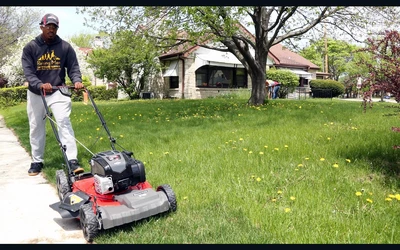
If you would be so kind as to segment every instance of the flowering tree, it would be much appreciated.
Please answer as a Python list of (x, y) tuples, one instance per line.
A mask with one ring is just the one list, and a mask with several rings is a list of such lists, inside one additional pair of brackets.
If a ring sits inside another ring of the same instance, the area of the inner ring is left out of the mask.
[(397, 102), (400, 102), (400, 32), (393, 30), (391, 31), (385, 31), (380, 38), (371, 38), (367, 39), (367, 46), (359, 51), (369, 52), (372, 56), (373, 60), (360, 62), (362, 66), (366, 66), (369, 70), (369, 75), (365, 78), (363, 83), (364, 95), (364, 102), (369, 101), (373, 94), (377, 92), (384, 93), (388, 93), (392, 94)]

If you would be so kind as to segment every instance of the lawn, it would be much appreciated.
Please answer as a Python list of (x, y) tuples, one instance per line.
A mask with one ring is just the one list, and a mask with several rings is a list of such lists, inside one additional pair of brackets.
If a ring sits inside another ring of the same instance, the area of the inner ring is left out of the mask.
[[(144, 162), (147, 180), (155, 187), (162, 184), (170, 184), (176, 195), (178, 206), (177, 212), (102, 231), (96, 239), (95, 243), (158, 244), (166, 243), (187, 244), (211, 243), (232, 244), (332, 243), (367, 243), (400, 244), (400, 211), (399, 152), (393, 147), (400, 143), (400, 134), (391, 130), (399, 124), (398, 104), (378, 102), (364, 112), (360, 102), (351, 102), (335, 99), (271, 100), (265, 105), (257, 107), (246, 105), (246, 99), (236, 98), (214, 98), (199, 100), (166, 100), (102, 101), (96, 102), (112, 135), (117, 141), (116, 149), (134, 151), (134, 157)], [(93, 153), (110, 150), (110, 142), (91, 104), (73, 103), (72, 121), (79, 150), (79, 159), (89, 171), (88, 162)], [(14, 107), (0, 110), (8, 126), (14, 130), (29, 152), (28, 126), (25, 103)], [(64, 160), (48, 121), (44, 175), (55, 185), (55, 171), (60, 168)]]

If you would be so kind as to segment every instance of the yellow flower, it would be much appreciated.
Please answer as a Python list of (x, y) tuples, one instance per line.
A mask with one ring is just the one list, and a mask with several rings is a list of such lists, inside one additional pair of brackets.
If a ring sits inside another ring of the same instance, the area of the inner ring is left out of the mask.
[(295, 200), (296, 199), (293, 195), (292, 197), (291, 195), (290, 200)]
[(170, 153), (168, 152), (164, 152), (165, 155), (168, 155)]
[(334, 166), (332, 167), (338, 168), (340, 166), (336, 163), (332, 165)]
[(257, 177), (256, 181), (259, 182), (261, 181), (261, 178), (259, 177)]
[(278, 194), (282, 194), (282, 191), (280, 190), (277, 191)]
[(385, 198), (385, 201), (392, 201), (392, 199), (390, 198)]
[(358, 191), (354, 194), (357, 196), (361, 196), (362, 194), (362, 193)]
[(96, 128), (97, 131), (101, 130), (99, 129), (101, 128)]
[(243, 138), (238, 139), (241, 141), (243, 141)]
[(308, 160), (310, 159), (307, 157), (303, 159)]
[(274, 150), (279, 151), (279, 148), (274, 148)]
[(267, 144), (266, 146), (265, 144), (264, 148), (268, 148)]
[(371, 199), (367, 198), (366, 201), (370, 203), (374, 203), (373, 202)]
[(400, 194), (396, 194), (395, 197), (397, 200), (400, 200)]
[(303, 164), (298, 164), (298, 167), (303, 167)]
[(276, 202), (276, 198), (274, 198), (270, 200), (273, 202)]
[(150, 152), (148, 153), (151, 155), (154, 153)]
[(285, 208), (285, 213), (287, 213), (291, 211), (291, 209), (289, 208)]
[(320, 158), (320, 161), (324, 161), (326, 159), (324, 158)]
[(186, 196), (182, 198), (185, 200), (189, 198)]
[(260, 155), (263, 155), (265, 153), (263, 152), (259, 152)]
[(389, 194), (388, 197), (393, 198), (395, 198), (395, 195), (391, 194)]
[(250, 151), (249, 150), (249, 154), (252, 154), (254, 152)]
[(288, 148), (288, 145), (284, 145), (285, 148)]
[(327, 137), (327, 140), (331, 140), (331, 138), (329, 137)]
[(350, 159), (346, 159), (346, 162), (350, 163), (352, 161)]
[(123, 138), (124, 137), (121, 133), (120, 137)]

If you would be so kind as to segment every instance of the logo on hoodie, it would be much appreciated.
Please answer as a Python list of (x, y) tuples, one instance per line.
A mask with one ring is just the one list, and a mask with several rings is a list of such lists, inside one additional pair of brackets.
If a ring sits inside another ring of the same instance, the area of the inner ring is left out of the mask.
[(54, 50), (50, 51), (52, 52), (48, 52), (44, 54), (38, 59), (37, 64), (37, 69), (38, 71), (45, 70), (59, 70), (60, 68), (60, 58), (55, 55)]

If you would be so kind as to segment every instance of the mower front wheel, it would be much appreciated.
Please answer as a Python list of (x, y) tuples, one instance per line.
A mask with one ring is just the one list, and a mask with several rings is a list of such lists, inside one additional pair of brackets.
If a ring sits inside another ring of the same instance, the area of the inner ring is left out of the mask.
[(94, 203), (91, 202), (84, 204), (80, 207), (79, 214), (80, 223), (83, 233), (84, 237), (87, 242), (91, 243), (97, 235), (99, 230), (99, 223), (93, 210), (93, 204)]
[(160, 191), (164, 192), (167, 197), (169, 204), (169, 211), (171, 212), (175, 212), (177, 209), (177, 203), (175, 194), (170, 185), (166, 184), (164, 184), (159, 186), (158, 185), (156, 192)]
[(68, 180), (64, 171), (62, 170), (57, 170), (56, 172), (57, 190), (58, 195), (61, 202), (62, 202), (65, 196), (68, 192), (71, 192), (71, 188), (68, 182)]

